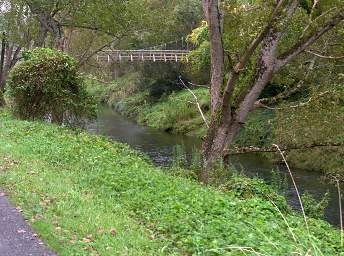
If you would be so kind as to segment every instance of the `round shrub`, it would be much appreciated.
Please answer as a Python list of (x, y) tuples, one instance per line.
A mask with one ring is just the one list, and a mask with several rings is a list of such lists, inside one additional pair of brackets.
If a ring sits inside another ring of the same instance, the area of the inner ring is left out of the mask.
[(40, 119), (49, 120), (56, 123), (61, 124), (73, 123), (94, 116), (95, 110), (95, 102), (92, 97), (88, 95), (78, 71), (78, 66), (75, 59), (62, 52), (51, 49), (43, 48), (38, 48), (31, 51), (28, 51), (23, 54), (24, 61), (15, 66), (10, 74), (6, 89), (6, 100), (12, 111), (18, 118), (32, 120)]

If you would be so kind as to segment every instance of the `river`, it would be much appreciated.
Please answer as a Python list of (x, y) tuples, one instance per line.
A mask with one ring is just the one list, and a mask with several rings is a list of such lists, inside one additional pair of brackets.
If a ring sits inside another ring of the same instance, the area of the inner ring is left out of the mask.
[[(149, 156), (156, 165), (161, 166), (167, 166), (173, 162), (174, 150), (177, 145), (182, 145), (186, 153), (191, 155), (195, 148), (199, 148), (201, 143), (200, 139), (179, 135), (171, 134), (151, 128), (140, 126), (133, 121), (120, 115), (109, 108), (102, 108), (99, 112), (98, 118), (86, 127), (91, 133), (104, 135), (109, 137), (116, 141), (125, 143)], [(307, 191), (317, 199), (322, 198), (326, 191), (330, 192), (331, 198), (328, 206), (325, 212), (325, 217), (331, 224), (339, 226), (339, 211), (337, 190), (333, 185), (324, 183), (321, 179), (321, 175), (315, 172), (300, 170), (292, 170), (298, 187), (301, 192)], [(278, 170), (283, 176), (287, 174), (287, 169), (282, 165), (273, 164), (265, 159), (254, 154), (247, 154), (238, 156), (231, 157), (231, 163), (238, 168), (243, 170), (246, 175), (251, 177), (257, 176), (270, 183), (272, 176), (272, 170)], [(295, 190), (290, 180), (288, 180), (288, 187), (285, 195), (289, 204), (295, 209), (299, 209), (299, 204)], [(344, 206), (344, 199), (342, 203)]]

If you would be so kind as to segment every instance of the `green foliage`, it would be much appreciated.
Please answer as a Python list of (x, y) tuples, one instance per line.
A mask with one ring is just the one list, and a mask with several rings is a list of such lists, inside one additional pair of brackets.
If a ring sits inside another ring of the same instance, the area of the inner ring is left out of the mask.
[(206, 72), (210, 70), (210, 44), (208, 41), (204, 41), (206, 42), (201, 43), (199, 47), (196, 49), (190, 52), (188, 56), (190, 63), (190, 70), (194, 75), (198, 75), (202, 73), (202, 72)]
[(134, 94), (139, 92), (141, 88), (140, 74), (135, 72), (130, 72), (115, 80), (108, 82), (101, 81), (94, 77), (88, 76), (90, 77), (85, 78), (87, 91), (96, 98), (98, 102), (104, 103), (110, 106), (114, 106), (119, 101), (133, 95)]
[[(200, 26), (194, 29), (187, 39), (192, 44), (197, 47), (188, 54), (189, 63), (188, 66), (191, 74), (200, 82), (200, 77), (204, 77), (204, 74), (210, 74), (210, 51), (209, 32), (207, 22), (203, 21)], [(208, 75), (204, 80), (209, 81)]]
[[(173, 93), (166, 98), (163, 98), (158, 102), (149, 107), (142, 109), (141, 110), (137, 118), (140, 123), (146, 124), (151, 127), (176, 133), (200, 136), (204, 135), (206, 127), (197, 107), (195, 100), (190, 92), (186, 90), (184, 90), (177, 93)], [(206, 115), (209, 114), (209, 94), (207, 89), (202, 88), (194, 90), (203, 111)]]
[(11, 71), (8, 83), (6, 89), (6, 95), (10, 107), (13, 113), (18, 117), (24, 119), (42, 119), (51, 118), (52, 122), (63, 123), (68, 123), (85, 118), (92, 117), (95, 112), (95, 105), (92, 98), (88, 95), (83, 85), (83, 82), (78, 73), (78, 67), (76, 61), (64, 53), (50, 49), (42, 48), (23, 53), (24, 61), (19, 64)]
[(208, 25), (206, 21), (202, 21), (201, 25), (198, 27), (192, 30), (192, 32), (188, 37), (187, 39), (188, 41), (196, 46), (199, 46), (204, 42), (209, 40), (209, 32)]
[[(183, 90), (173, 93), (168, 96), (163, 95), (159, 98), (152, 97), (152, 91), (142, 89), (139, 73), (128, 73), (128, 74), (110, 83), (102, 83), (93, 79), (87, 79), (88, 91), (101, 102), (113, 107), (120, 113), (128, 117), (135, 118), (140, 124), (144, 124), (154, 128), (175, 133), (179, 133), (201, 137), (205, 134), (206, 128), (193, 97), (187, 90)], [(197, 96), (202, 109), (206, 115), (209, 115), (209, 94), (207, 89), (201, 88), (193, 90)]]
[(241, 146), (265, 146), (269, 144), (271, 139), (272, 129), (272, 122), (274, 119), (274, 115), (272, 111), (263, 109), (259, 109), (249, 114), (248, 118), (245, 125), (236, 138), (235, 143)]
[(126, 97), (113, 103), (115, 110), (122, 114), (122, 115), (133, 118), (137, 118), (140, 113), (147, 107), (149, 106), (148, 102), (149, 94), (147, 91), (142, 91), (144, 92), (137, 93), (129, 97)]
[[(236, 180), (227, 192), (201, 186), (194, 182), (181, 178), (169, 176), (152, 166), (126, 145), (111, 142), (104, 138), (77, 132), (38, 122), (34, 123), (14, 120), (7, 114), (0, 113), (0, 159), (11, 159), (15, 164), (9, 166), (6, 172), (0, 172), (0, 184), (24, 211), (25, 216), (33, 222), (33, 226), (54, 250), (63, 255), (88, 255), (92, 254), (109, 255), (119, 254), (150, 255), (186, 254), (191, 255), (243, 255), (238, 247), (252, 248), (255, 252), (270, 255), (310, 254), (315, 255), (339, 255), (340, 233), (323, 221), (309, 218), (309, 233), (305, 227), (302, 217), (294, 213), (283, 212), (288, 226), (275, 206), (260, 196), (270, 192), (260, 181), (253, 181), (254, 186), (249, 185), (250, 180)], [(245, 193), (248, 188), (252, 193)], [(297, 240), (293, 239), (294, 234)]]
[(317, 200), (313, 198), (311, 194), (307, 192), (305, 192), (302, 196), (302, 201), (304, 205), (304, 209), (307, 216), (314, 218), (322, 219), (324, 218), (325, 210), (328, 205), (330, 198), (330, 194), (327, 192), (320, 201), (317, 201)]
[(275, 203), (279, 209), (285, 213), (290, 211), (288, 206), (284, 198), (277, 194), (277, 193), (273, 188), (269, 186), (260, 179), (256, 178), (247, 178), (234, 174), (226, 183), (221, 186), (222, 190), (232, 193), (238, 198), (245, 200), (251, 198), (260, 198), (266, 201), (271, 201)]
[[(337, 85), (317, 87), (312, 91), (309, 100), (305, 99), (302, 101), (307, 103), (297, 108), (292, 108), (288, 107), (289, 102), (277, 112), (276, 118), (273, 124), (273, 135), (272, 140), (276, 143), (287, 146), (291, 145), (296, 146), (309, 145), (322, 143), (339, 142), (343, 141), (344, 136), (343, 132), (344, 118), (343, 106), (344, 92), (342, 87)], [(315, 148), (295, 150), (291, 151), (288, 155), (289, 162), (294, 165), (301, 168), (321, 171), (327, 174), (336, 173), (342, 174), (344, 147), (324, 147), (322, 148)]]

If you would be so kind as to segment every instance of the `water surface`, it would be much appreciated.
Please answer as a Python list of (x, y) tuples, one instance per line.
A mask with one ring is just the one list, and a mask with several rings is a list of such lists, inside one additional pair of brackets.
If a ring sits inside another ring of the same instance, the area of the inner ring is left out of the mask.
[[(88, 125), (88, 129), (90, 132), (107, 136), (117, 141), (125, 143), (149, 156), (156, 165), (163, 166), (167, 166), (172, 163), (176, 145), (182, 145), (187, 154), (191, 155), (195, 148), (200, 148), (201, 143), (200, 139), (181, 135), (175, 135), (147, 127), (143, 127), (123, 116), (108, 108), (101, 109), (97, 120)], [(317, 199), (322, 198), (326, 191), (330, 191), (331, 199), (325, 213), (325, 218), (331, 223), (335, 225), (339, 225), (339, 211), (337, 190), (333, 185), (324, 183), (321, 178), (321, 175), (315, 172), (293, 169), (294, 178), (301, 192), (308, 191)], [(282, 165), (276, 165), (256, 154), (243, 154), (243, 155), (231, 157), (231, 163), (239, 169), (244, 171), (246, 175), (251, 177), (256, 176), (262, 178), (268, 182), (272, 180), (272, 170), (277, 170), (282, 174), (281, 176), (287, 175), (287, 169)], [(299, 204), (295, 190), (289, 178), (288, 180), (288, 187), (286, 192), (286, 196), (288, 203), (299, 210)], [(342, 203), (344, 206), (344, 199)]]

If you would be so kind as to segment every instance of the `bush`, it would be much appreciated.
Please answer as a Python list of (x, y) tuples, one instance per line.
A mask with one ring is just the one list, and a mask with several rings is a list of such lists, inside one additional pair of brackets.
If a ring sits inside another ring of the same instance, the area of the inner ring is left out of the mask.
[(51, 49), (41, 48), (23, 53), (24, 61), (20, 63), (11, 71), (8, 83), (6, 89), (6, 97), (12, 111), (18, 118), (31, 120), (42, 119), (47, 119), (59, 124), (66, 123), (70, 123), (87, 118), (92, 117), (95, 112), (95, 105), (93, 100), (86, 91), (83, 85), (83, 81), (79, 75), (77, 62), (71, 57), (62, 52)]

